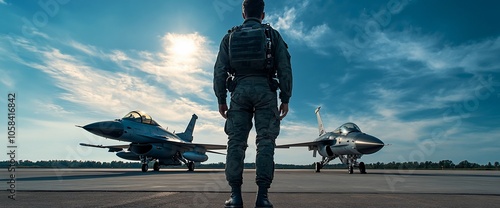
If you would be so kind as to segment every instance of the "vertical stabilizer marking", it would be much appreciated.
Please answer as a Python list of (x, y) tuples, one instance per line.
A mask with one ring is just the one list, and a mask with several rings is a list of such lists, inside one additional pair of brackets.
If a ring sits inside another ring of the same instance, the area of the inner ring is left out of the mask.
[(324, 133), (325, 135), (325, 131), (324, 129), (322, 120), (319, 112), (321, 107), (318, 107), (315, 111), (316, 117), (317, 115), (318, 124), (319, 132), (319, 136), (323, 135)]

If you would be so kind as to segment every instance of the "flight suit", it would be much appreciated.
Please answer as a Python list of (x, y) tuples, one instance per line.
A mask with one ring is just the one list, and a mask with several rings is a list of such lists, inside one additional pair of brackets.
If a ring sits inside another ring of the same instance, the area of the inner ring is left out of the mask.
[[(261, 76), (236, 76), (235, 80), (237, 84), (235, 89), (231, 94), (231, 99), (225, 125), (225, 132), (228, 136), (228, 144), (226, 160), (226, 168), (225, 172), (227, 181), (231, 187), (236, 187), (241, 186), (245, 154), (249, 133), (252, 127), (252, 117), (255, 119), (257, 153), (256, 158), (256, 182), (259, 187), (269, 188), (272, 182), (274, 173), (274, 155), (275, 141), (279, 133), (280, 127), (280, 114), (277, 103), (277, 92), (272, 90), (269, 83), (269, 78), (267, 75)], [(276, 30), (272, 29), (273, 37), (271, 41), (274, 52), (274, 63), (279, 81), (279, 86), (280, 92), (279, 97), (282, 103), (288, 103), (291, 96), (292, 86), (292, 74), (289, 54), (286, 45), (281, 36)], [(219, 104), (226, 104), (227, 91), (226, 86), (227, 73), (230, 67), (229, 53), (229, 33), (222, 39), (214, 71), (214, 89)], [(259, 20), (254, 18), (247, 18), (243, 24), (251, 26), (257, 24), (261, 24)], [(234, 69), (238, 75), (237, 69)]]

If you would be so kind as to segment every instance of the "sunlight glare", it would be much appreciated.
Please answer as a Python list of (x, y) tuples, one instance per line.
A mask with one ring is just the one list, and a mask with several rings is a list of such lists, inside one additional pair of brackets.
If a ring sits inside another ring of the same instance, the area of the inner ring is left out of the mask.
[(172, 43), (170, 50), (175, 55), (184, 57), (192, 55), (196, 50), (196, 45), (193, 39), (188, 36), (178, 36), (176, 37), (171, 39), (171, 45)]

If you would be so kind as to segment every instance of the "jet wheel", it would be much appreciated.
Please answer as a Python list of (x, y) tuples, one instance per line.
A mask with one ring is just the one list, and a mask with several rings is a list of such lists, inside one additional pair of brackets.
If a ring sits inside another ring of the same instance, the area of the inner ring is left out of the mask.
[(315, 172), (318, 173), (319, 173), (321, 168), (323, 168), (320, 166), (322, 166), (320, 162), (316, 162), (315, 165)]
[(193, 161), (189, 161), (187, 164), (188, 168), (188, 171), (194, 171), (195, 165)]
[(350, 165), (348, 169), (349, 174), (353, 174), (353, 166)]
[(141, 167), (142, 171), (143, 172), (147, 172), (148, 170), (148, 164), (142, 164), (142, 169)]
[(159, 162), (155, 162), (153, 166), (154, 171), (159, 171), (160, 169), (160, 167)]
[(366, 170), (364, 162), (360, 162), (359, 165), (359, 169), (361, 174), (366, 174)]

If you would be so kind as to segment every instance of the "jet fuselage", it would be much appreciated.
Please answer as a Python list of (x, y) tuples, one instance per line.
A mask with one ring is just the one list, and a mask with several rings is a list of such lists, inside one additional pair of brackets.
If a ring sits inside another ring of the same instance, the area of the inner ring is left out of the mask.
[(158, 142), (158, 139), (154, 138), (151, 138), (151, 135), (161, 136), (181, 142), (182, 140), (176, 135), (164, 129), (160, 126), (156, 125), (150, 125), (122, 119), (118, 119), (114, 121), (105, 121), (92, 123), (85, 126), (83, 128), (88, 131), (97, 135), (111, 139), (128, 142), (137, 143), (145, 143)]
[(322, 156), (329, 157), (336, 155), (356, 155), (371, 154), (376, 152), (381, 149), (385, 145), (382, 141), (377, 138), (367, 134), (360, 132), (351, 132), (346, 135), (344, 135), (332, 132), (328, 132), (314, 140), (318, 142), (322, 140), (324, 145), (318, 145), (318, 151)]
[[(84, 126), (82, 128), (96, 135), (120, 141), (130, 142), (130, 145), (119, 145), (109, 146), (82, 144), (81, 145), (86, 146), (104, 148), (109, 148), (109, 152), (115, 152), (118, 157), (129, 160), (140, 160), (143, 164), (143, 171), (147, 171), (147, 163), (151, 160), (158, 160), (154, 170), (159, 170), (158, 164), (163, 165), (178, 165), (182, 162), (186, 163), (191, 171), (194, 167), (192, 162), (203, 162), (209, 159), (206, 153), (208, 149), (225, 149), (226, 145), (220, 145), (200, 144), (192, 143), (193, 137), (192, 135), (197, 117), (193, 115), (185, 131), (181, 133), (172, 133), (163, 128), (159, 125), (148, 115), (140, 111), (132, 111), (121, 119), (117, 119), (113, 121), (105, 121), (92, 123)], [(213, 153), (220, 154), (220, 153), (209, 151)]]

